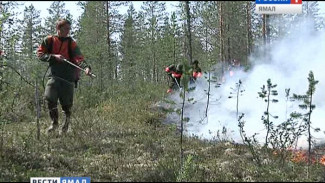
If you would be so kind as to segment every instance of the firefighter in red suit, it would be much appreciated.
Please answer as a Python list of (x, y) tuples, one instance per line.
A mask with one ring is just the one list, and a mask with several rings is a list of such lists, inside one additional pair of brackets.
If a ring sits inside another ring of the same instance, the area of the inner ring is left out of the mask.
[(180, 80), (182, 76), (183, 73), (182, 68), (183, 70), (183, 66), (182, 64), (178, 64), (176, 67), (174, 64), (171, 65), (165, 68), (165, 72), (166, 71), (168, 75), (170, 80), (169, 89), (168, 88), (167, 93), (171, 93), (173, 90), (177, 90), (180, 89)]

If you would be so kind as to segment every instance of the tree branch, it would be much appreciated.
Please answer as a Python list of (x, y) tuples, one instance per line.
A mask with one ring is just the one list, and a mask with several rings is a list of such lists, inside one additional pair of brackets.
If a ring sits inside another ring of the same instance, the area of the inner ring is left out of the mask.
[(36, 87), (27, 80), (13, 67), (9, 65), (5, 64), (1, 64), (0, 67), (0, 68), (4, 67), (8, 67), (18, 74), (25, 82), (33, 87)]

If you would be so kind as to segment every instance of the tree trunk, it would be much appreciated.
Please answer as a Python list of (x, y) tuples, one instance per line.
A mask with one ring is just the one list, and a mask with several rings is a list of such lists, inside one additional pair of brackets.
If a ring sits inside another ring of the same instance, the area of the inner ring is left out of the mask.
[(189, 58), (189, 64), (192, 65), (192, 46), (191, 42), (192, 44), (191, 31), (191, 19), (190, 12), (189, 1), (186, 1), (185, 4), (186, 13), (187, 17), (187, 29), (188, 35), (187, 33), (188, 39), (188, 47), (189, 45), (188, 49), (189, 48), (188, 52), (189, 56), (188, 54)]
[[(110, 10), (109, 12), (110, 8), (110, 1), (106, 1), (106, 11), (107, 23), (106, 21), (107, 25), (107, 46), (108, 56), (108, 60), (109, 68), (111, 69), (113, 67), (112, 60), (111, 48), (110, 31)], [(109, 77), (110, 79), (114, 77), (112, 76), (111, 72), (107, 72), (108, 75), (109, 73)], [(117, 72), (117, 65), (115, 65), (114, 71)], [(116, 77), (117, 74), (118, 73), (114, 73)]]
[(263, 19), (262, 17), (263, 20), (262, 29), (263, 43), (265, 47), (266, 45), (266, 15), (264, 14), (262, 15)]
[(40, 117), (40, 110), (39, 95), (38, 86), (38, 82), (37, 77), (39, 76), (36, 76), (35, 85), (35, 97), (36, 111), (36, 115), (37, 119), (36, 117), (37, 131), (37, 140), (40, 140), (40, 125), (39, 121)]
[[(1, 38), (3, 38), (3, 23), (1, 23), (0, 26), (0, 49), (1, 53), (3, 50), (4, 52), (2, 42)], [(2, 82), (3, 74), (1, 70), (0, 71), (0, 91), (2, 91), (2, 87), (3, 81)], [(0, 1), (0, 11), (1, 9), (0, 13), (2, 14), (3, 13), (2, 9), (3, 11), (3, 3), (4, 2)], [(0, 65), (1, 65), (5, 64), (3, 62), (3, 58), (0, 54)]]
[[(227, 62), (230, 62), (232, 57), (231, 58), (231, 53), (229, 52), (231, 52), (230, 48), (231, 50), (230, 41), (230, 37), (228, 34), (227, 38), (228, 36), (227, 41)], [(230, 26), (228, 22), (227, 27), (227, 32), (229, 35), (230, 31)]]
[(266, 34), (267, 42), (268, 46), (270, 43), (270, 24), (269, 23), (270, 15), (266, 15)]
[(181, 130), (180, 128), (181, 132), (180, 143), (181, 148), (180, 151), (180, 155), (181, 169), (183, 169), (184, 157), (183, 141), (183, 137), (184, 125), (184, 114), (185, 104), (186, 94), (186, 90), (184, 89), (180, 91), (183, 92), (182, 100), (181, 121)]
[[(209, 100), (210, 98), (210, 87), (211, 83), (210, 80), (211, 80), (210, 76), (210, 72), (208, 72), (208, 83), (207, 98), (207, 102), (205, 116), (206, 118), (208, 115)], [(206, 57), (206, 61), (208, 61), (209, 58), (207, 57), (210, 55), (207, 55), (211, 52), (208, 51), (208, 35), (207, 26), (206, 24), (205, 31), (205, 37), (206, 43), (205, 41), (206, 55), (205, 53)], [(210, 61), (209, 64), (209, 68), (211, 67), (210, 65)]]
[(270, 34), (269, 19), (269, 15), (263, 14), (263, 27), (262, 31), (263, 35), (263, 41), (265, 49), (264, 54), (265, 58), (266, 56), (268, 46), (270, 43)]
[(174, 34), (173, 41), (173, 59), (174, 57), (173, 61), (174, 59), (174, 64), (176, 64), (176, 38)]
[[(100, 78), (99, 76), (100, 82), (100, 91), (103, 91), (104, 87), (103, 86), (104, 82), (103, 84), (103, 69), (104, 71), (103, 66), (104, 64), (102, 59), (99, 59), (100, 65)], [(99, 8), (97, 3), (96, 5), (96, 12), (99, 12), (96, 14), (96, 18), (95, 20), (97, 25), (101, 24), (98, 22), (101, 22), (99, 18), (100, 18), (100, 6)], [(98, 29), (96, 29), (96, 42), (99, 42), (99, 36), (100, 38), (99, 34), (100, 34)], [(98, 58), (102, 58), (101, 56)]]
[(114, 75), (115, 73), (115, 79), (117, 79), (118, 75), (117, 76), (118, 70), (118, 52), (115, 52), (116, 55), (114, 61), (115, 59), (115, 70)]
[(224, 50), (223, 33), (224, 29), (223, 31), (223, 9), (222, 2), (218, 2), (219, 6), (219, 42), (220, 40), (219, 47), (220, 51), (219, 51), (220, 56), (220, 60), (222, 64), (222, 76), (224, 75), (225, 71), (225, 65)]
[(269, 15), (263, 14), (263, 31), (262, 29), (263, 35), (263, 41), (265, 46), (270, 43), (270, 32), (269, 19)]
[(312, 97), (313, 91), (311, 91), (310, 94), (309, 108), (308, 119), (308, 163), (307, 170), (308, 176), (307, 176), (309, 179), (309, 173), (310, 167), (309, 167), (311, 164), (311, 150), (312, 142), (311, 127), (311, 121), (312, 105)]
[(151, 36), (151, 50), (152, 56), (153, 66), (152, 71), (153, 69), (152, 81), (155, 81), (156, 79), (156, 63), (155, 56), (155, 52), (154, 48), (155, 50), (154, 41), (154, 31), (152, 27)]
[(29, 34), (30, 38), (30, 42), (31, 40), (29, 47), (30, 45), (30, 49), (29, 52), (30, 50), (29, 56), (30, 60), (32, 60), (33, 54), (33, 35), (32, 37), (33, 33), (33, 15), (31, 15), (31, 22), (30, 27), (31, 25), (30, 30), (31, 28), (30, 32), (30, 36)]
[(246, 10), (247, 24), (247, 37), (246, 54), (247, 56), (245, 64), (246, 66), (248, 63), (248, 56), (250, 55), (251, 51), (251, 44), (252, 40), (250, 39), (252, 39), (251, 34), (252, 36), (251, 29), (251, 21), (250, 6), (250, 2), (247, 2), (246, 6)]

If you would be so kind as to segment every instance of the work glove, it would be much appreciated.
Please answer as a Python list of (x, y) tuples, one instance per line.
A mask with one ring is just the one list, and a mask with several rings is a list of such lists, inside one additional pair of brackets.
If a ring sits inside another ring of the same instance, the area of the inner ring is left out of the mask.
[(175, 78), (180, 78), (182, 75), (183, 74), (173, 73), (172, 72), (172, 77)]
[(91, 75), (91, 68), (90, 67), (86, 67), (85, 71), (86, 75)]
[(195, 78), (201, 77), (202, 75), (202, 73), (200, 72), (193, 72), (193, 75), (191, 75)]

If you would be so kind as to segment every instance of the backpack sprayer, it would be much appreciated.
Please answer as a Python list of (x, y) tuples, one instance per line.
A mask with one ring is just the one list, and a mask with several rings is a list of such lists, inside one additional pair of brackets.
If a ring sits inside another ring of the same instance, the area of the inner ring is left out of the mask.
[[(85, 72), (86, 72), (86, 70), (82, 68), (77, 65), (72, 63), (73, 62), (70, 62), (66, 59), (64, 59), (62, 60), (77, 68)], [(96, 75), (92, 73), (90, 73), (88, 74), (92, 77), (96, 77)]]

